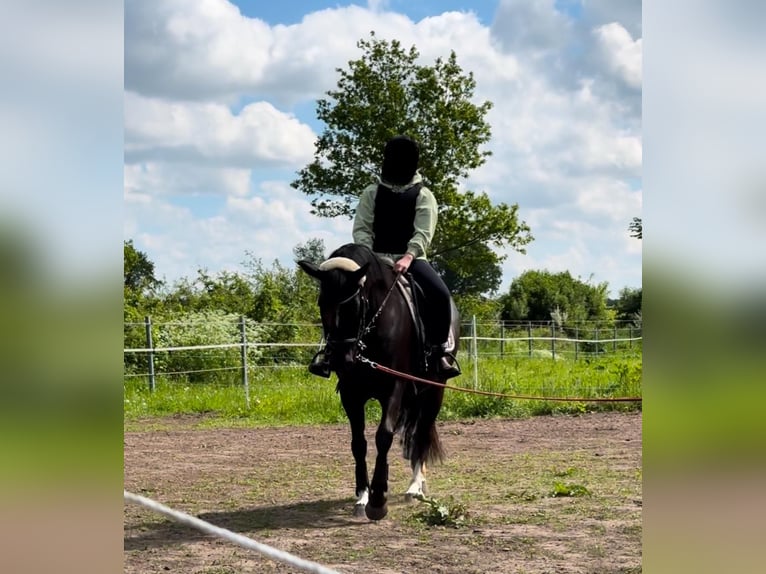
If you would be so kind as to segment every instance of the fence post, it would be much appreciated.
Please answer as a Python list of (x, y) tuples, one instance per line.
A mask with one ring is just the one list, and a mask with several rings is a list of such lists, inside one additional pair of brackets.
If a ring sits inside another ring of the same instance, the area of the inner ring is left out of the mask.
[(474, 389), (478, 389), (478, 360), (477, 335), (476, 318), (474, 314), (472, 317), (472, 338), (473, 360), (473, 379)]
[(629, 348), (632, 349), (633, 343), (633, 327), (631, 326), (629, 326)]
[(532, 335), (531, 322), (528, 322), (528, 329), (527, 327), (528, 335), (528, 349), (529, 349), (528, 353), (530, 358), (532, 357)]
[(154, 392), (155, 388), (155, 379), (154, 358), (151, 322), (150, 316), (145, 316), (146, 341), (147, 349), (149, 349), (148, 357), (149, 363), (149, 388), (150, 392)]
[(240, 320), (241, 346), (242, 372), (243, 381), (245, 392), (246, 407), (249, 411), (250, 407), (249, 387), (248, 376), (247, 353), (246, 322), (245, 315), (241, 315)]
[(618, 332), (616, 322), (614, 326), (613, 337), (613, 352), (616, 353), (617, 349), (617, 344)]
[(597, 356), (600, 355), (599, 333), (599, 329), (597, 325), (595, 328), (595, 346), (594, 344), (595, 349), (595, 353)]
[(575, 352), (575, 360), (579, 359), (578, 358), (579, 337), (579, 327), (575, 327), (575, 342), (574, 346)]
[(555, 322), (551, 322), (551, 343), (552, 357), (555, 361), (556, 352), (555, 345), (556, 335), (555, 326)]
[(500, 357), (503, 358), (504, 356), (504, 321), (501, 321), (500, 326)]

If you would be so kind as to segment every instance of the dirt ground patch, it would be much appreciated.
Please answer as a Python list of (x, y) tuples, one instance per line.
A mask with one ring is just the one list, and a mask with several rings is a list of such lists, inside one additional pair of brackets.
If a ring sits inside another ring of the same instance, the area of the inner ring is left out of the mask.
[[(641, 572), (641, 413), (594, 413), (577, 416), (549, 416), (520, 420), (495, 420), (439, 423), (439, 430), (449, 458), (442, 464), (429, 469), (428, 487), (434, 499), (459, 501), (468, 511), (467, 525), (457, 528), (429, 526), (416, 518), (424, 503), (405, 503), (403, 493), (409, 482), (409, 470), (397, 445), (391, 450), (389, 516), (379, 523), (353, 517), (353, 461), (350, 451), (350, 431), (346, 425), (276, 428), (198, 430), (192, 417), (163, 421), (164, 430), (124, 433), (125, 489), (149, 497), (214, 524), (345, 573), (602, 573)], [(171, 521), (136, 505), (126, 504), (124, 514), (125, 573), (171, 572), (214, 574), (299, 571)], [(371, 465), (375, 442), (370, 425), (368, 459)], [(557, 492), (582, 491), (583, 496), (553, 496)]]

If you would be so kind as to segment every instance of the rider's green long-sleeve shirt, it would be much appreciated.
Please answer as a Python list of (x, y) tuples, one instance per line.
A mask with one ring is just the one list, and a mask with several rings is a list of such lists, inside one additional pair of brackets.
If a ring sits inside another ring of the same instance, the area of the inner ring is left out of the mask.
[[(413, 234), (408, 243), (406, 252), (411, 254), (414, 258), (427, 259), (427, 255), (436, 227), (438, 215), (438, 207), (432, 192), (423, 185), (417, 198)], [(395, 186), (381, 180), (369, 186), (363, 190), (356, 210), (353, 227), (353, 242), (373, 248), (374, 233), (373, 228), (375, 201), (378, 185), (382, 185), (389, 188), (395, 193), (404, 191), (416, 184), (422, 182), (422, 176), (417, 172), (410, 182), (402, 186)], [(394, 260), (401, 258), (405, 253), (396, 254), (380, 253), (378, 254)]]

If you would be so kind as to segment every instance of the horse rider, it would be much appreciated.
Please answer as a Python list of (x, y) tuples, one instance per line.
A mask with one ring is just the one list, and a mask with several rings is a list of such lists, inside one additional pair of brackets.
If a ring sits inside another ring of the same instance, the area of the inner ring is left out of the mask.
[[(461, 374), (457, 361), (447, 347), (452, 317), (452, 304), (449, 290), (426, 258), (437, 225), (438, 206), (433, 194), (424, 184), (418, 169), (420, 154), (418, 142), (406, 136), (400, 135), (388, 140), (384, 148), (382, 168), (378, 181), (363, 190), (355, 214), (353, 229), (353, 242), (366, 246), (378, 255), (394, 261), (393, 270), (397, 273), (409, 272), (422, 289), (431, 311), (425, 326), (427, 338), (430, 345), (430, 360), (435, 363), (436, 374), (442, 378), (451, 378)], [(319, 352), (309, 366), (310, 372), (322, 376), (329, 376), (329, 368), (324, 353)]]

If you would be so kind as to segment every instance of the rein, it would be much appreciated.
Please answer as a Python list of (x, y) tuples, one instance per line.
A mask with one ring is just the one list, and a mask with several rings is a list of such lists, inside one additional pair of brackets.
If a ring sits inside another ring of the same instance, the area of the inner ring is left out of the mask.
[(366, 349), (366, 346), (363, 341), (363, 338), (371, 332), (374, 327), (376, 321), (382, 312), (391, 294), (397, 285), (401, 272), (397, 272), (393, 281), (380, 305), (373, 316), (364, 328), (361, 328), (361, 321), (360, 324), (360, 333), (357, 342), (357, 346), (360, 351)]

